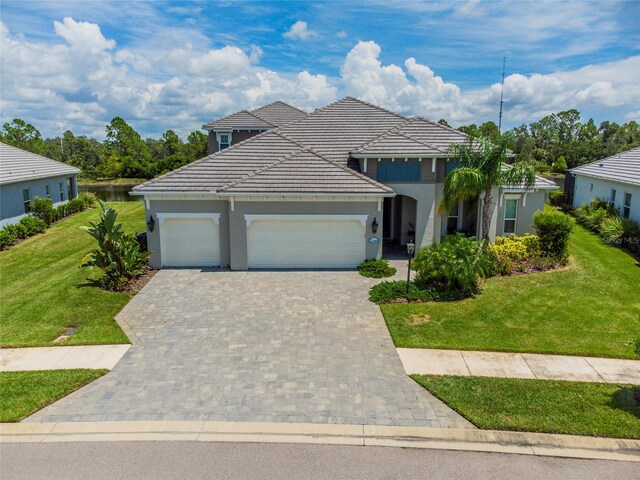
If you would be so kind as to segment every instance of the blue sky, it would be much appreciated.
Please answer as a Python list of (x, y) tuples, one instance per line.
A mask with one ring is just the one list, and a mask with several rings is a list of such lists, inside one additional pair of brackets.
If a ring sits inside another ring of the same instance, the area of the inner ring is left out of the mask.
[(502, 56), (507, 56), (505, 124), (511, 126), (538, 119), (541, 115), (568, 108), (579, 108), (585, 118), (623, 122), (640, 118), (640, 2), (485, 2), (479, 1), (435, 2), (372, 0), (357, 2), (259, 2), (237, 1), (203, 2), (19, 2), (2, 0), (2, 121), (18, 116), (33, 123), (47, 135), (62, 129), (102, 137), (105, 123), (118, 114), (146, 135), (158, 135), (170, 127), (183, 135), (217, 116), (281, 99), (310, 110), (349, 93), (405, 114), (447, 119), (455, 125), (496, 119)]

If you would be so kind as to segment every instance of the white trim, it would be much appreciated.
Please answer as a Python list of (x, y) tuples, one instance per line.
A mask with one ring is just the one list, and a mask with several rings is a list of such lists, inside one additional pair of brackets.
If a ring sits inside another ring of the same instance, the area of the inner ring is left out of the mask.
[(313, 220), (326, 221), (330, 220), (349, 221), (359, 221), (366, 232), (366, 226), (369, 215), (332, 215), (296, 214), (245, 214), (244, 216), (247, 227), (250, 227), (253, 221), (258, 220)]
[(367, 168), (368, 158), (365, 157), (363, 161), (363, 173), (367, 173)]
[(382, 211), (383, 200), (382, 198), (378, 198), (378, 213), (381, 213)]
[(432, 173), (435, 173), (436, 171), (436, 166), (437, 158), (433, 157), (435, 158), (432, 158)]
[(209, 218), (213, 220), (216, 225), (220, 225), (219, 224), (221, 213), (156, 213), (158, 220), (160, 225), (164, 223), (167, 219), (174, 218)]
[(443, 152), (443, 153), (430, 154), (420, 153), (422, 154), (409, 155), (405, 152), (381, 153), (374, 152), (363, 154), (355, 153), (351, 154), (352, 158), (359, 159), (365, 158), (365, 154), (368, 157), (381, 155), (378, 161), (382, 159), (397, 158), (413, 158), (417, 159), (422, 158), (442, 158), (447, 156), (448, 154)]
[(44, 174), (31, 176), (23, 178), (12, 179), (8, 179), (0, 181), (0, 185), (5, 185), (26, 182), (30, 182), (35, 180), (48, 179), (46, 178), (54, 179), (60, 177), (65, 177), (69, 178), (72, 177), (76, 177), (82, 171), (78, 170), (64, 173), (64, 172), (52, 174)]

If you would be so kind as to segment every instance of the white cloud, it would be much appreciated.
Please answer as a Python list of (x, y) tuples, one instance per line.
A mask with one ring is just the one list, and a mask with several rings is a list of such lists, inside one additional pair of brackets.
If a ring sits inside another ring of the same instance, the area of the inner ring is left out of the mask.
[[(374, 41), (358, 43), (347, 55), (341, 70), (343, 82), (348, 93), (405, 114), (421, 115), (432, 119), (445, 118), (455, 123), (482, 122), (496, 117), (500, 95), (500, 83), (474, 90), (462, 91), (456, 84), (445, 81), (426, 65), (419, 64), (414, 58), (406, 59), (403, 68), (394, 64), (383, 65), (379, 59), (381, 49)], [(605, 111), (620, 108), (630, 109), (640, 102), (640, 55), (623, 60), (597, 65), (590, 65), (577, 70), (545, 74), (512, 74), (505, 79), (505, 119), (512, 123), (531, 121), (553, 112), (573, 108), (592, 111), (598, 109)]]
[(69, 17), (65, 17), (62, 22), (54, 21), (55, 32), (69, 43), (72, 47), (95, 54), (105, 50), (109, 50), (114, 48), (117, 43), (113, 40), (107, 40), (102, 34), (99, 26), (88, 22), (77, 22)]
[(343, 31), (339, 31), (336, 35), (336, 37), (341, 38), (347, 38), (348, 35), (346, 31), (342, 30)]
[(286, 38), (304, 40), (309, 39), (307, 38), (319, 35), (315, 31), (308, 29), (308, 25), (306, 21), (301, 21), (299, 20), (294, 23), (288, 31), (282, 35)]

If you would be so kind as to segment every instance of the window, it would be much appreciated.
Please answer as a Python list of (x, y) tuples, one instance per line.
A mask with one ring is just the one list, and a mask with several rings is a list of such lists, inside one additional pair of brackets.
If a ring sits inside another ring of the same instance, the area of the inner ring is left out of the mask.
[(50, 186), (51, 185), (47, 184), (45, 186), (45, 193), (47, 198), (51, 198), (50, 190)]
[(380, 181), (420, 181), (420, 163), (416, 161), (400, 161), (396, 162), (379, 162), (378, 165), (377, 179)]
[(626, 191), (624, 195), (623, 210), (623, 218), (628, 219), (630, 218), (631, 202), (632, 197), (631, 193), (626, 193)]
[(590, 185), (590, 192), (594, 191), (593, 190), (593, 188), (594, 186), (592, 182)]
[(65, 200), (64, 193), (64, 182), (59, 182), (59, 187), (60, 201), (64, 201)]
[(610, 206), (613, 208), (615, 208), (616, 193), (616, 189), (611, 189), (610, 200)]
[(455, 233), (458, 229), (459, 213), (459, 204), (457, 203), (450, 209), (447, 224), (447, 234)]
[(504, 222), (504, 234), (514, 234), (516, 227), (517, 211), (518, 199), (505, 199)]
[(27, 188), (22, 190), (24, 211), (25, 213), (29, 213), (31, 210), (30, 204), (31, 200), (30, 190), (31, 189)]
[(219, 149), (222, 150), (229, 147), (230, 145), (230, 134), (226, 133), (223, 133), (219, 134)]

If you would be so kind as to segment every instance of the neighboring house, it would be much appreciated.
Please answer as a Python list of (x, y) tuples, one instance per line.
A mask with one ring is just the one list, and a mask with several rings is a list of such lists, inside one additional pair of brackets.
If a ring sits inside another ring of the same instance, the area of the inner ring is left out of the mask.
[[(464, 202), (447, 214), (438, 213), (445, 175), (455, 164), (446, 160), (450, 144), (468, 141), (465, 134), (422, 118), (408, 118), (348, 96), (282, 127), (271, 129), (179, 169), (135, 187), (131, 194), (144, 196), (152, 266), (229, 266), (236, 271), (254, 268), (352, 268), (367, 258), (380, 258), (383, 245), (403, 245), (413, 239), (419, 248), (438, 242), (449, 232), (458, 231), (478, 234), (478, 201)], [(543, 208), (546, 190), (557, 188), (552, 182), (537, 177), (535, 185), (527, 189), (517, 186), (494, 190), (496, 205), (490, 237), (507, 233), (521, 234), (532, 231), (533, 211)]]
[(593, 198), (601, 198), (609, 201), (620, 213), (623, 218), (630, 218), (640, 221), (640, 147), (569, 170), (569, 172), (573, 178), (573, 191), (572, 203), (574, 207), (589, 203)]
[(30, 211), (30, 203), (36, 196), (50, 198), (54, 204), (63, 203), (77, 196), (77, 185), (76, 176), (80, 173), (79, 169), (68, 165), (0, 142), (0, 226), (17, 222)]
[(208, 153), (212, 154), (265, 131), (284, 126), (307, 116), (308, 113), (281, 101), (277, 101), (251, 111), (244, 110), (205, 124), (202, 128), (208, 131)]

